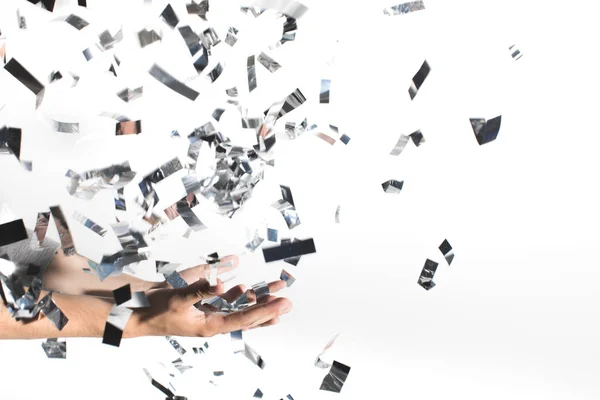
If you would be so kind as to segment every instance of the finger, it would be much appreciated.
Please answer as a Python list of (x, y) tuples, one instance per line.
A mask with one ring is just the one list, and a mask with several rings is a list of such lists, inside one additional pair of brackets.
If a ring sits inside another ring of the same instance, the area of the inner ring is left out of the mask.
[(183, 288), (173, 289), (177, 291), (177, 294), (184, 304), (188, 304), (191, 306), (204, 299), (211, 298), (224, 292), (223, 283), (218, 279), (216, 286), (211, 286), (209, 282), (203, 279), (201, 279)]
[[(285, 282), (281, 280), (276, 281), (271, 282), (268, 284), (269, 288), (269, 294), (272, 294), (277, 292), (288, 286)], [(256, 302), (256, 295), (254, 291), (255, 290), (249, 290), (248, 293), (248, 299), (249, 303), (253, 303)]]
[(276, 317), (262, 324), (255, 326), (251, 327), (250, 329), (262, 328), (272, 326), (277, 324), (278, 322), (279, 324), (280, 318), (278, 317)]
[[(190, 282), (199, 280), (200, 279), (206, 279), (209, 273), (210, 265), (203, 264), (193, 267), (192, 267), (180, 272), (180, 274), (185, 280)], [(235, 255), (231, 255), (222, 258), (219, 266), (217, 270), (218, 275), (228, 272), (236, 268), (239, 264), (239, 258)]]
[(215, 314), (210, 314), (208, 321), (211, 330), (221, 333), (226, 333), (239, 330), (245, 330), (257, 325), (265, 323), (290, 311), (292, 304), (288, 299), (282, 298), (279, 298), (264, 304), (255, 305), (244, 310), (225, 315)]
[(243, 285), (236, 285), (220, 296), (224, 299), (230, 303), (234, 302), (238, 298), (243, 295), (246, 290), (245, 286)]

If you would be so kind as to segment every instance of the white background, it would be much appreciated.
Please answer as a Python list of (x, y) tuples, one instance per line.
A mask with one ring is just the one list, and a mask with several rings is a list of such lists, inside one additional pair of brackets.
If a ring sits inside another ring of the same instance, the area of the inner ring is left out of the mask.
[[(425, 399), (597, 399), (600, 395), (598, 288), (598, 136), (596, 120), (599, 84), (597, 1), (426, 0), (427, 10), (404, 16), (386, 17), (381, 12), (387, 1), (306, 1), (311, 10), (299, 23), (298, 40), (270, 53), (285, 67), (272, 76), (258, 65), (257, 110), (263, 111), (268, 94), (279, 98), (299, 86), (310, 101), (289, 118), (299, 121), (306, 115), (339, 125), (352, 139), (348, 147), (338, 142), (332, 147), (309, 133), (295, 141), (279, 140), (275, 171), (271, 169), (241, 217), (230, 222), (202, 214), (210, 229), (182, 243), (180, 220), (170, 225), (171, 238), (157, 244), (158, 255), (179, 243), (172, 257), (190, 258), (215, 251), (240, 253), (257, 223), (264, 222), (288, 236), (283, 221), (269, 206), (278, 197), (278, 183), (291, 185), (302, 224), (294, 235), (314, 238), (318, 253), (304, 257), (296, 268), (283, 263), (264, 265), (261, 253), (242, 255), (242, 266), (231, 284), (277, 278), (283, 266), (299, 280), (283, 293), (294, 302), (294, 309), (277, 327), (245, 333), (246, 339), (268, 363), (262, 372), (243, 358), (232, 356), (228, 337), (212, 338), (208, 355), (189, 359), (196, 367), (173, 381), (180, 394), (192, 399), (250, 399), (258, 386), (268, 399), (280, 399), (290, 392), (296, 400), (388, 398)], [(89, 9), (75, 12), (94, 23), (80, 34), (67, 25), (46, 23), (52, 17), (21, 1), (2, 1), (0, 20), (10, 53), (44, 82), (50, 71), (63, 68), (79, 72), (83, 76), (76, 90), (61, 81), (48, 89), (42, 108), (34, 114), (32, 95), (4, 71), (0, 71), (0, 123), (23, 128), (23, 159), (34, 161), (34, 173), (26, 173), (12, 157), (0, 157), (0, 199), (32, 228), (37, 211), (60, 202), (69, 215), (76, 209), (107, 227), (112, 222), (110, 193), (88, 203), (68, 197), (61, 178), (68, 168), (81, 171), (129, 158), (135, 171), (144, 174), (186, 149), (168, 135), (175, 128), (184, 133), (204, 122), (215, 94), (244, 80), (245, 55), (261, 50), (273, 35), (269, 26), (244, 43), (240, 38), (240, 74), (224, 75), (215, 87), (197, 86), (202, 94), (195, 104), (180, 98), (141, 72), (156, 60), (181, 80), (191, 75), (184, 43), (177, 33), (166, 33), (160, 52), (156, 46), (138, 51), (132, 35), (160, 13), (166, 2), (157, 1), (141, 13), (142, 1), (88, 1)], [(176, 359), (178, 355), (162, 337), (125, 340), (119, 349), (100, 344), (101, 339), (68, 339), (68, 360), (47, 360), (38, 340), (0, 342), (2, 398), (121, 399), (163, 399), (163, 395), (148, 383), (141, 369)], [(79, 53), (107, 23), (127, 26), (123, 48), (131, 47), (130, 67), (123, 60), (121, 81), (106, 73), (108, 57), (86, 63)], [(314, 368), (313, 360), (334, 333), (341, 333), (329, 357), (353, 367), (340, 395), (317, 390), (325, 371)], [(468, 118), (499, 116), (504, 117), (497, 141), (480, 147), (473, 136)], [(144, 132), (137, 137), (112, 137), (113, 121), (95, 116), (102, 111), (120, 112), (142, 120)], [(103, 241), (72, 221), (77, 249), (93, 259), (115, 244), (114, 236)], [(399, 157), (388, 156), (399, 136), (416, 130), (422, 130), (427, 142), (417, 149), (411, 143)], [(433, 70), (413, 103), (407, 95), (410, 80), (426, 57)], [(434, 290), (425, 291), (416, 282), (426, 257), (440, 262)], [(81, 135), (55, 133), (44, 117), (81, 122)], [(113, 93), (143, 83), (144, 98), (126, 107)], [(321, 78), (332, 78), (331, 106), (325, 108), (317, 104)], [(158, 194), (167, 206), (182, 196), (181, 187), (166, 182)], [(227, 29), (236, 4), (224, 1), (213, 6), (222, 12), (216, 24)], [(457, 253), (453, 264), (448, 268), (437, 247), (447, 237)], [(385, 195), (379, 185), (390, 178), (406, 181), (400, 195)], [(29, 30), (17, 31), (16, 7), (27, 17)], [(507, 48), (515, 43), (525, 56), (515, 63)], [(70, 14), (68, 2), (57, 1), (55, 16)], [(216, 387), (208, 382), (214, 370), (226, 371)], [(181, 339), (186, 348), (203, 345), (204, 339)], [(341, 205), (341, 224), (334, 223), (336, 205)]]

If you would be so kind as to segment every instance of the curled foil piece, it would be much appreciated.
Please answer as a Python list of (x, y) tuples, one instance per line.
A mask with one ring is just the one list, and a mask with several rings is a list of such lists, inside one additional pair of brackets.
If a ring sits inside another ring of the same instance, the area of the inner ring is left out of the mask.
[(277, 71), (277, 70), (281, 68), (281, 65), (276, 61), (272, 58), (263, 52), (261, 52), (257, 58), (257, 61), (266, 68), (269, 72), (273, 73)]
[[(31, 248), (34, 249), (38, 249), (42, 246), (45, 239), (49, 223), (50, 216), (50, 212), (38, 212), (36, 223), (32, 237)], [(4, 237), (1, 234), (0, 237)]]
[(65, 256), (71, 256), (75, 255), (76, 251), (71, 232), (65, 217), (60, 206), (53, 206), (49, 208), (53, 217), (60, 239), (61, 243), (61, 247)]
[(59, 341), (55, 338), (49, 338), (43, 343), (41, 345), (47, 357), (51, 359), (66, 359), (67, 353), (66, 341)]
[(33, 92), (36, 97), (36, 109), (40, 106), (44, 96), (45, 89), (43, 85), (28, 71), (14, 58), (12, 58), (5, 64), (4, 69), (8, 72), (22, 84), (32, 92)]
[(289, 287), (294, 283), (296, 279), (288, 272), (284, 269), (282, 269), (280, 276), (280, 280), (284, 280), (282, 281), (286, 282), (286, 286)]
[(107, 230), (96, 223), (82, 214), (76, 211), (73, 214), (73, 218), (78, 222), (79, 222), (89, 229), (93, 232), (102, 237), (104, 237), (107, 231)]
[(494, 141), (497, 137), (500, 129), (501, 123), (501, 115), (492, 119), (488, 120), (481, 118), (471, 118), (470, 120), (472, 128), (479, 145), (482, 145)]
[(158, 65), (154, 64), (149, 71), (150, 75), (167, 87), (179, 94), (193, 101), (199, 96), (199, 93), (186, 85), (172, 76)]
[(67, 189), (70, 194), (76, 197), (88, 200), (94, 197), (99, 191), (107, 189), (118, 189), (122, 188), (133, 180), (136, 174), (131, 169), (128, 161), (119, 164), (115, 164), (105, 168), (87, 171), (83, 173), (79, 174), (71, 170), (67, 172), (66, 176), (71, 179)]
[(423, 0), (415, 1), (408, 2), (393, 6), (385, 8), (383, 11), (384, 15), (392, 16), (395, 15), (402, 15), (421, 10), (425, 10), (425, 6)]
[(331, 391), (331, 392), (340, 393), (342, 389), (343, 385), (347, 378), (350, 371), (350, 367), (343, 364), (335, 360), (332, 365), (330, 370), (323, 380), (321, 385), (320, 390)]
[(281, 13), (287, 16), (291, 17), (295, 19), (299, 19), (308, 11), (308, 7), (296, 1), (292, 0), (255, 0), (251, 6), (256, 7), (263, 9), (270, 9)]
[(404, 181), (399, 181), (391, 179), (391, 180), (382, 183), (382, 187), (385, 193), (392, 194), (400, 194), (403, 187)]
[(412, 80), (412, 84), (409, 89), (409, 93), (411, 100), (414, 100), (420, 88), (429, 74), (431, 70), (429, 65), (426, 60), (425, 60), (420, 68), (413, 78)]
[(439, 264), (429, 259), (427, 259), (419, 277), (418, 284), (424, 288), (424, 289), (429, 290), (434, 287), (435, 287), (435, 283), (433, 281), (434, 276)]

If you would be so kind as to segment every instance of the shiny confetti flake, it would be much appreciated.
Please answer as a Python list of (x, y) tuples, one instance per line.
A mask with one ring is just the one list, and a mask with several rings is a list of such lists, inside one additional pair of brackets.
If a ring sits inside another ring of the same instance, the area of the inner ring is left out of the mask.
[(71, 14), (65, 18), (64, 17), (64, 21), (73, 27), (78, 30), (81, 30), (89, 25), (89, 23), (77, 15)]
[(288, 272), (284, 269), (281, 272), (280, 276), (280, 280), (283, 280), (285, 283), (286, 281), (286, 286), (289, 287), (294, 283), (296, 279)]
[(332, 365), (330, 370), (323, 380), (321, 385), (320, 390), (331, 391), (331, 392), (340, 393), (350, 371), (350, 367), (343, 364), (335, 360)]
[(174, 393), (169, 389), (154, 379), (147, 369), (144, 368), (143, 370), (147, 377), (150, 381), (153, 386), (159, 390), (164, 394), (167, 395), (167, 399), (171, 400), (175, 397)]
[(180, 355), (184, 355), (186, 352), (186, 351), (181, 345), (178, 341), (171, 336), (165, 336), (165, 338), (169, 343)]
[(516, 61), (518, 61), (523, 55), (519, 49), (518, 49), (514, 44), (509, 47), (510, 54), (511, 52), (511, 57)]
[(76, 211), (73, 214), (73, 219), (74, 219), (82, 224), (93, 232), (102, 237), (104, 237), (107, 231), (107, 230), (88, 218)]
[(127, 302), (127, 301), (131, 300), (132, 296), (130, 283), (121, 287), (114, 290), (113, 291), (113, 297), (117, 306), (122, 305), (122, 304)]
[(199, 96), (198, 92), (192, 89), (172, 76), (159, 66), (156, 64), (154, 64), (149, 71), (150, 75), (167, 87), (179, 94), (193, 101)]
[(68, 318), (56, 304), (52, 298), (50, 293), (43, 299), (37, 305), (43, 304), (40, 310), (52, 323), (56, 328), (60, 331), (65, 327), (69, 320)]
[(190, 26), (183, 26), (178, 29), (187, 46), (191, 56), (193, 56), (198, 53), (201, 49), (200, 37), (194, 32)]
[(497, 138), (500, 128), (501, 124), (501, 116), (499, 116), (489, 120), (482, 118), (471, 118), (470, 121), (471, 125), (477, 141), (481, 145), (486, 144), (493, 141)]
[(55, 338), (49, 338), (43, 343), (41, 345), (47, 357), (51, 359), (66, 359), (67, 354), (67, 350), (66, 341), (59, 341)]
[(321, 85), (319, 101), (322, 104), (328, 104), (330, 100), (330, 92), (331, 80), (329, 79), (322, 79), (321, 81)]
[(386, 8), (383, 11), (384, 15), (390, 16), (407, 14), (415, 11), (424, 10), (425, 8), (424, 2), (422, 0), (416, 1), (408, 2)]
[(113, 346), (119, 347), (125, 328), (133, 312), (131, 309), (119, 306), (115, 304), (110, 312), (109, 316), (105, 324), (102, 343)]
[(54, 120), (53, 123), (54, 123), (54, 127), (57, 132), (64, 133), (79, 133), (79, 123), (73, 122), (63, 122)]
[(303, 4), (293, 0), (256, 0), (252, 3), (254, 7), (258, 7), (264, 9), (270, 9), (281, 13), (289, 17), (296, 19), (300, 19), (309, 9)]
[(194, 14), (206, 21), (206, 15), (209, 10), (209, 1), (207, 0), (203, 0), (196, 4), (193, 0), (190, 4), (186, 4), (186, 9), (188, 14)]
[(263, 398), (263, 392), (258, 388), (257, 388), (253, 396), (253, 398), (259, 398), (259, 399)]
[(450, 266), (454, 258), (454, 254), (452, 246), (450, 244), (446, 238), (439, 247), (439, 249), (444, 257), (448, 264)]
[(408, 90), (411, 100), (414, 100), (420, 88), (429, 74), (431, 70), (429, 64), (425, 61), (424, 61), (418, 72), (415, 75), (412, 80), (412, 84)]
[(268, 241), (275, 242), (279, 241), (278, 240), (278, 232), (276, 229), (268, 228), (267, 231), (267, 237)]
[(400, 194), (403, 187), (404, 181), (400, 181), (394, 180), (393, 179), (382, 183), (382, 187), (385, 193), (392, 194)]
[(401, 154), (404, 150), (410, 139), (410, 137), (405, 135), (401, 135), (398, 141), (390, 153), (390, 155), (397, 156)]
[(267, 296), (270, 294), (270, 290), (268, 285), (269, 284), (263, 281), (252, 286), (252, 289), (251, 289), (254, 293), (256, 297), (257, 302), (261, 300), (262, 298)]
[(251, 92), (256, 89), (257, 85), (256, 75), (255, 58), (255, 57), (256, 56), (252, 55), (248, 57), (247, 62), (247, 72), (248, 82), (249, 92)]
[(43, 99), (45, 89), (43, 85), (30, 73), (14, 58), (12, 58), (5, 64), (4, 69), (8, 72), (35, 95), (36, 95), (36, 108), (39, 107)]
[(225, 41), (228, 45), (233, 46), (237, 41), (238, 40), (237, 35), (240, 32), (234, 27), (230, 27), (228, 30)]
[(115, 164), (105, 168), (87, 171), (79, 174), (71, 170), (67, 172), (66, 176), (70, 180), (67, 189), (71, 195), (88, 200), (94, 197), (99, 191), (107, 189), (120, 189), (132, 181), (136, 174), (132, 171), (128, 162), (124, 162), (119, 164)]
[(76, 251), (71, 232), (68, 224), (60, 206), (53, 206), (49, 208), (54, 219), (56, 227), (58, 231), (61, 243), (61, 247), (65, 256), (72, 256), (76, 254)]
[(162, 35), (154, 30), (150, 30), (144, 29), (137, 33), (140, 46), (143, 48), (151, 44), (156, 42), (160, 42), (162, 39)]
[(172, 28), (174, 28), (178, 25), (179, 21), (179, 19), (170, 3), (165, 8), (160, 15), (165, 22)]
[(255, 232), (253, 239), (248, 243), (246, 244), (246, 248), (247, 248), (252, 252), (253, 252), (261, 245), (264, 240), (264, 239), (259, 236), (258, 233), (259, 232)]
[(272, 58), (263, 52), (261, 52), (257, 58), (257, 61), (266, 68), (269, 72), (273, 73), (277, 71), (277, 70), (281, 68), (281, 65), (276, 61)]
[(11, 154), (15, 156), (20, 161), (21, 146), (22, 136), (22, 130), (19, 128), (8, 127), (4, 126), (5, 127), (0, 127), (0, 155), (5, 154)]
[(298, 240), (278, 246), (262, 249), (265, 262), (272, 262), (285, 259), (286, 258), (295, 257), (308, 254), (316, 253), (316, 248), (313, 239), (307, 239), (305, 240)]
[(143, 94), (143, 87), (140, 87), (132, 89), (127, 88), (122, 90), (117, 93), (117, 96), (122, 100), (127, 103), (136, 99), (140, 98)]
[[(39, 212), (37, 216), (36, 223), (32, 237), (31, 247), (34, 249), (38, 249), (42, 246), (45, 239), (49, 223), (51, 212)], [(5, 236), (0, 234), (0, 238)]]
[(424, 288), (424, 289), (429, 290), (434, 287), (435, 287), (435, 283), (433, 281), (434, 276), (439, 264), (429, 259), (427, 259), (419, 277), (418, 284)]
[(418, 147), (424, 143), (425, 143), (425, 139), (423, 135), (420, 130), (417, 130), (409, 135), (416, 147)]
[(296, 88), (296, 90), (286, 97), (280, 110), (276, 118), (276, 120), (287, 114), (293, 111), (298, 107), (306, 102), (306, 99), (300, 90)]
[(28, 235), (23, 220), (19, 219), (8, 223), (0, 224), (0, 247), (21, 241), (27, 239)]
[(339, 224), (340, 222), (340, 217), (341, 207), (339, 204), (336, 209), (335, 216), (335, 222)]

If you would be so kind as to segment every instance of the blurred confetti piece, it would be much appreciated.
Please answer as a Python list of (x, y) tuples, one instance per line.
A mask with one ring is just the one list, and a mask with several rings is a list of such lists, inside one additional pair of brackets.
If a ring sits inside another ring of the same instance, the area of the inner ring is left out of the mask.
[(479, 145), (482, 145), (494, 141), (497, 137), (500, 129), (501, 123), (501, 115), (490, 120), (486, 120), (482, 118), (471, 118), (470, 122)]
[(385, 193), (392, 194), (400, 194), (403, 187), (404, 181), (400, 181), (394, 180), (393, 179), (382, 183), (382, 187)]
[(181, 95), (193, 101), (198, 97), (199, 93), (184, 84), (176, 79), (156, 64), (154, 64), (149, 71), (150, 75), (163, 84), (172, 90)]
[(335, 221), (336, 223), (340, 223), (340, 215), (341, 207), (339, 204), (336, 209), (335, 216)]
[(131, 287), (130, 284), (128, 284), (114, 290), (113, 291), (113, 297), (115, 301), (115, 304), (118, 306), (130, 300), (132, 295), (131, 291)]
[(162, 37), (160, 33), (156, 32), (155, 30), (151, 30), (143, 29), (137, 33), (139, 42), (141, 47), (143, 48), (155, 42), (161, 41)]
[(255, 57), (256, 56), (252, 55), (247, 58), (247, 76), (248, 80), (249, 92), (252, 92), (257, 86), (256, 74), (255, 61)]
[(64, 21), (73, 27), (78, 30), (81, 30), (89, 25), (89, 23), (77, 15), (71, 14), (70, 15), (64, 18)]
[(414, 1), (401, 4), (386, 8), (383, 11), (384, 14), (390, 16), (407, 14), (412, 12), (421, 10), (425, 9), (424, 1)]
[(28, 237), (26, 228), (22, 219), (18, 219), (8, 223), (0, 224), (0, 247), (21, 241), (27, 239)]
[(269, 9), (277, 11), (287, 16), (291, 17), (295, 19), (299, 19), (309, 10), (306, 6), (296, 1), (292, 0), (256, 0), (252, 3), (254, 7), (258, 7), (264, 9)]
[(246, 244), (246, 248), (247, 248), (252, 252), (253, 252), (261, 245), (264, 240), (265, 239), (261, 238), (258, 234), (258, 231), (256, 231), (253, 238), (250, 242)]
[(66, 341), (59, 341), (55, 338), (49, 338), (43, 343), (41, 345), (47, 357), (53, 359), (66, 359), (67, 354)]
[(435, 286), (433, 279), (439, 263), (437, 263), (429, 259), (427, 259), (419, 277), (418, 284), (424, 288), (424, 289), (429, 290)]
[(417, 130), (409, 135), (416, 147), (418, 147), (424, 143), (425, 143), (425, 139), (423, 135), (420, 130)]
[(180, 355), (184, 355), (186, 352), (186, 351), (181, 345), (178, 341), (171, 336), (165, 336), (165, 338), (170, 344)]
[(516, 49), (516, 44), (515, 46), (514, 44), (509, 47), (509, 50), (511, 53), (512, 58), (516, 61), (518, 61), (523, 55), (517, 47)]
[(336, 361), (334, 361), (329, 372), (325, 377), (321, 385), (320, 390), (331, 391), (331, 392), (340, 393), (350, 371), (350, 367)]
[(321, 85), (319, 101), (322, 104), (328, 104), (330, 100), (330, 90), (331, 80), (329, 79), (322, 79), (321, 81)]
[(418, 72), (415, 75), (412, 80), (412, 84), (409, 89), (409, 93), (411, 100), (414, 100), (420, 88), (429, 74), (431, 69), (427, 61), (424, 61)]
[(403, 134), (402, 134), (399, 139), (395, 146), (390, 153), (390, 155), (397, 156), (401, 154), (405, 148), (409, 141), (410, 137)]
[(272, 58), (263, 52), (261, 52), (257, 59), (259, 63), (265, 67), (269, 72), (273, 73), (277, 71), (277, 70), (281, 68), (281, 65), (276, 61)]
[(313, 239), (298, 240), (278, 246), (262, 249), (265, 262), (272, 262), (285, 259), (286, 258), (294, 257), (308, 254), (317, 253)]
[(119, 348), (123, 333), (123, 332), (133, 312), (130, 308), (121, 307), (115, 304), (112, 309), (106, 322), (103, 337), (102, 343), (114, 346)]
[(61, 243), (61, 247), (65, 256), (71, 256), (75, 255), (76, 251), (71, 232), (65, 218), (60, 206), (53, 206), (49, 208), (54, 219), (56, 227), (58, 231)]
[(229, 27), (226, 37), (225, 41), (228, 45), (233, 46), (237, 41), (238, 40), (237, 35), (239, 31), (234, 27)]
[(54, 129), (58, 132), (63, 133), (79, 133), (79, 123), (69, 122), (64, 122), (53, 120), (54, 125)]
[(253, 396), (255, 398), (259, 398), (259, 399), (263, 397), (263, 392), (258, 388), (257, 388)]
[[(50, 216), (50, 212), (39, 212), (37, 216), (36, 223), (32, 237), (32, 241), (31, 246), (34, 249), (39, 249), (43, 244), (47, 231), (49, 223)], [(5, 237), (0, 232), (0, 238)]]
[(281, 272), (280, 276), (280, 280), (282, 280), (285, 282), (286, 282), (287, 287), (289, 287), (294, 283), (296, 279), (288, 272), (284, 269)]
[(179, 22), (179, 19), (175, 13), (175, 12), (171, 4), (168, 4), (160, 15), (165, 22), (172, 28), (175, 28)]
[(439, 249), (443, 255), (449, 266), (452, 262), (454, 258), (454, 254), (452, 246), (450, 244), (446, 238), (439, 247)]
[(172, 391), (155, 380), (146, 368), (142, 369), (150, 381), (152, 385), (166, 395), (168, 399), (173, 399), (175, 395)]
[(319, 368), (326, 369), (332, 366), (331, 365), (331, 364), (324, 362), (321, 358), (331, 347), (335, 342), (340, 334), (338, 333), (331, 338), (324, 348), (319, 354), (315, 360), (314, 365)]
[(209, 10), (209, 1), (207, 0), (203, 0), (198, 3), (198, 4), (193, 1), (189, 4), (186, 4), (186, 7), (188, 14), (194, 14), (200, 17), (201, 19), (206, 20), (206, 14)]
[(137, 88), (131, 89), (127, 88), (122, 90), (117, 93), (117, 96), (122, 100), (127, 103), (141, 97), (143, 94), (143, 87), (139, 87)]
[(60, 331), (65, 327), (69, 320), (68, 318), (56, 304), (52, 298), (51, 294), (47, 294), (37, 305), (43, 304), (40, 310), (53, 324), (56, 328)]
[(78, 222), (79, 222), (89, 229), (93, 232), (102, 237), (104, 237), (107, 231), (107, 230), (88, 218), (76, 211), (73, 214), (73, 218)]
[(38, 108), (43, 100), (44, 92), (44, 86), (30, 73), (14, 58), (13, 58), (8, 61), (4, 67), (7, 72), (8, 72), (22, 84), (26, 87), (32, 92), (36, 95), (36, 108)]

